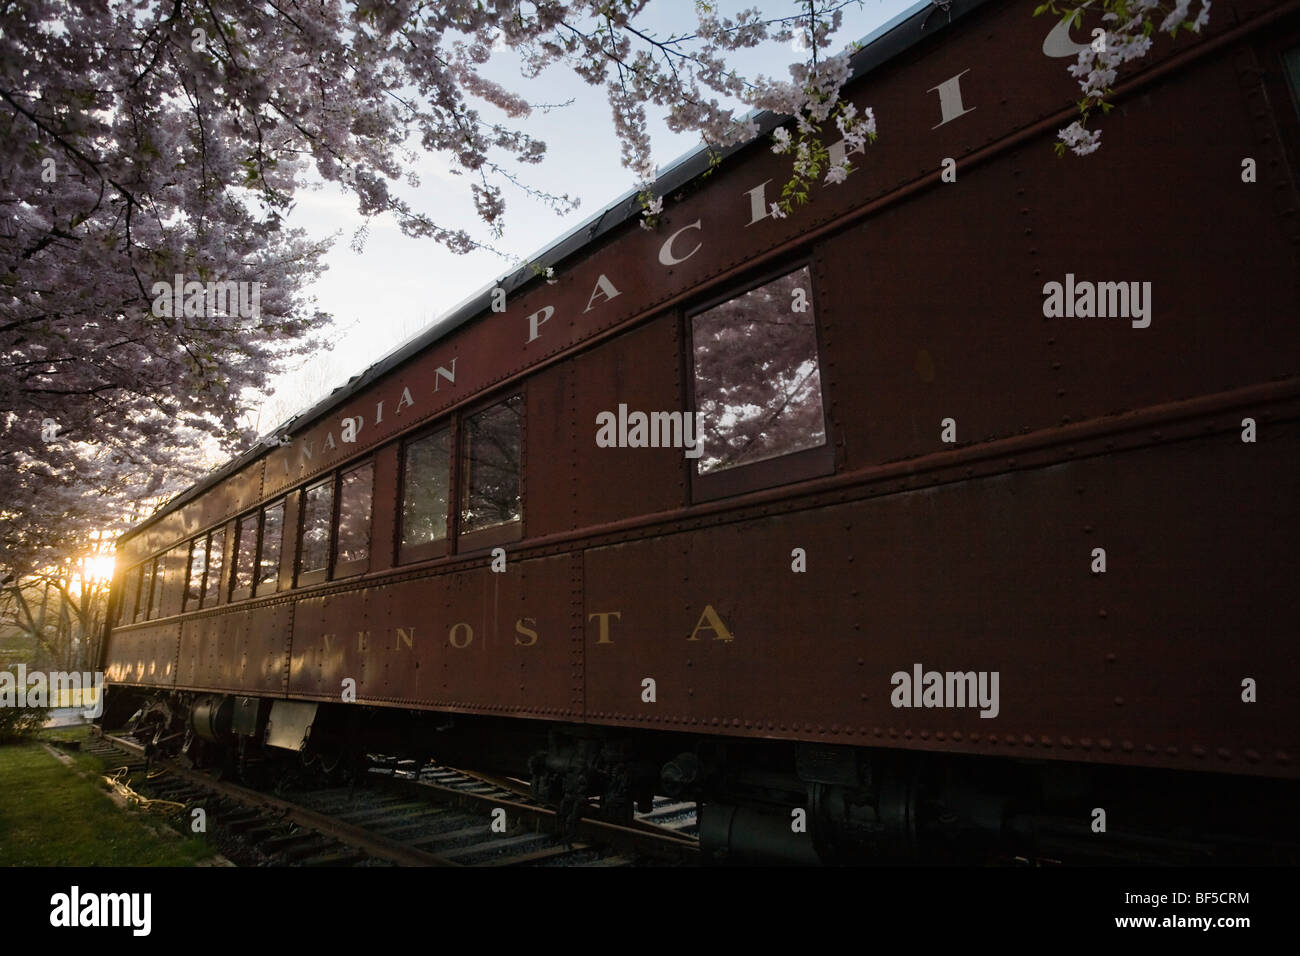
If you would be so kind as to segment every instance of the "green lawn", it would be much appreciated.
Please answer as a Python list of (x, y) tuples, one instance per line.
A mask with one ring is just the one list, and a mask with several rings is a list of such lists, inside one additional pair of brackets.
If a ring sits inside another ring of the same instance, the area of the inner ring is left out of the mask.
[[(103, 769), (100, 760), (89, 754), (73, 754), (76, 768), (66, 766), (36, 742), (0, 746), (0, 866), (186, 866), (213, 855), (213, 851), (201, 837), (181, 838), (153, 832), (142, 823), (143, 814), (121, 809), (106, 797), (98, 775)], [(73, 739), (86, 736), (86, 727), (48, 732), (46, 736)], [(154, 826), (162, 831), (166, 826), (160, 818), (153, 818)], [(89, 780), (80, 773), (93, 772)]]

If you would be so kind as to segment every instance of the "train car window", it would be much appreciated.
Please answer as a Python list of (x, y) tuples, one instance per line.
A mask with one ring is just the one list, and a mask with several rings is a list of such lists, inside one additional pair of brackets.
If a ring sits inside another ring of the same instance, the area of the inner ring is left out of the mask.
[[(1260, 31), (1256, 49), (1263, 67), (1259, 75), (1267, 102), (1273, 107), (1277, 129), (1294, 177), (1300, 175), (1300, 28), (1294, 21), (1290, 24), (1279, 24), (1277, 30)], [(1262, 178), (1274, 173), (1260, 169), (1257, 174)]]
[(694, 403), (703, 450), (695, 465), (696, 498), (718, 497), (829, 472), (833, 466), (826, 432), (811, 273), (806, 265), (697, 312), (689, 317)]
[(161, 602), (162, 568), (162, 557), (153, 559), (150, 565), (148, 590), (150, 595), (146, 606), (147, 610), (146, 619), (151, 620), (158, 618)]
[(192, 542), (189, 561), (189, 571), (183, 605), (184, 610), (198, 608), (203, 591), (203, 582), (207, 564), (207, 536), (201, 536)]
[(1284, 71), (1292, 98), (1292, 103), (1297, 113), (1297, 117), (1300, 118), (1300, 45), (1285, 51), (1282, 55)]
[(168, 616), (174, 615), (181, 612), (186, 583), (186, 569), (189, 549), (187, 544), (183, 543), (172, 548), (165, 557), (164, 595), (162, 601), (162, 613)]
[(241, 600), (251, 596), (254, 580), (257, 570), (257, 554), (259, 527), (259, 514), (255, 512), (240, 519), (236, 527), (235, 556), (231, 585), (231, 600)]
[[(322, 580), (328, 566), (333, 499), (333, 477), (304, 490), (302, 498), (301, 513), (301, 539), (298, 562), (299, 583), (313, 583), (317, 580)], [(320, 575), (304, 580), (303, 575)]]
[(258, 563), (259, 570), (255, 590), (256, 594), (271, 593), (277, 590), (280, 570), (285, 503), (281, 501), (263, 509), (260, 553)]
[(451, 493), (450, 467), (451, 463), (451, 428), (443, 429), (407, 443), (404, 448), (402, 479), (402, 505), (399, 562), (421, 560), (445, 554)]
[(464, 434), (462, 452), (464, 467), (461, 495), (460, 530), (462, 534), (498, 529), (494, 534), (473, 539), (474, 545), (484, 545), (518, 537), (522, 517), (521, 494), (521, 468), (523, 445), (522, 421), (523, 407), (522, 394), (510, 398), (464, 418)]
[(701, 415), (705, 439), (697, 470), (703, 475), (823, 445), (825, 434), (810, 275), (806, 266), (692, 317), (692, 336), (696, 409)]
[(342, 473), (339, 484), (339, 509), (334, 576), (339, 577), (362, 572), (368, 568), (370, 543), (373, 490), (373, 462)]
[(134, 573), (133, 569), (128, 569), (121, 576), (120, 593), (116, 607), (116, 616), (113, 622), (114, 626), (120, 625), (124, 620), (129, 623), (130, 619), (130, 595), (129, 591), (131, 579)]
[(208, 537), (208, 552), (206, 580), (201, 605), (206, 608), (218, 604), (224, 559), (225, 527), (211, 531)]
[(137, 605), (142, 567), (138, 566), (128, 570), (123, 576), (123, 596), (119, 607), (118, 622), (132, 623), (135, 619), (135, 610)]
[(143, 583), (145, 579), (145, 573), (148, 563), (137, 565), (134, 575), (134, 583), (130, 593), (134, 595), (132, 602), (132, 607), (129, 622), (134, 623), (142, 618), (147, 610), (147, 596), (143, 590)]

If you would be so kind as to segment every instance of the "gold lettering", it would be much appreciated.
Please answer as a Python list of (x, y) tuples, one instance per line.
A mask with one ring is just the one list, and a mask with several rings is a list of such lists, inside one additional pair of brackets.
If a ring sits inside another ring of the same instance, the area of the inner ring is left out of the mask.
[[(458, 622), (449, 630), (449, 641), (453, 647), (460, 649), (467, 647), (472, 641), (474, 636), (472, 628), (470, 624), (463, 622)], [(458, 628), (464, 628), (467, 633), (463, 643), (459, 643), (456, 636)]]
[(612, 617), (621, 620), (621, 612), (597, 612), (589, 615), (589, 622), (593, 619), (600, 618), (599, 633), (597, 644), (612, 644), (609, 627), (609, 618)]
[[(697, 636), (701, 629), (715, 631), (715, 640), (732, 641), (734, 638), (711, 605), (706, 605), (688, 641), (695, 641), (700, 640)], [(706, 617), (709, 623), (705, 624)]]
[(517, 636), (514, 643), (519, 646), (531, 646), (537, 643), (538, 637), (538, 633), (524, 623), (534, 625), (537, 623), (535, 618), (529, 617), (524, 617), (516, 620), (515, 627), (517, 634), (530, 636), (531, 640), (524, 641)]
[(400, 627), (396, 628), (397, 641), (396, 649), (400, 650), (401, 643), (404, 642), (408, 649), (413, 648), (414, 627), (408, 629)]
[(357, 646), (358, 652), (363, 653), (367, 652), (367, 640), (369, 636), (369, 631), (357, 631)]
[(332, 649), (333, 645), (333, 639), (335, 635), (331, 633), (323, 634), (323, 641), (325, 646), (325, 650), (328, 651)]

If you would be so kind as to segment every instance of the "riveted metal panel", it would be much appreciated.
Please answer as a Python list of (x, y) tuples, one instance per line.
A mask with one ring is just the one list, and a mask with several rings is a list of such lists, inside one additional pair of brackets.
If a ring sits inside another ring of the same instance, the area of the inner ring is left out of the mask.
[(236, 661), (232, 658), (238, 643), (237, 629), (238, 624), (231, 614), (219, 614), (212, 617), (205, 631), (200, 678), (206, 686), (216, 687), (231, 686), (236, 670)]
[[(460, 650), (452, 646), (450, 626), (443, 654), (443, 670), (449, 695), (477, 708), (535, 715), (562, 715), (579, 713), (571, 705), (572, 669), (567, 592), (569, 563), (565, 556), (517, 562), (504, 574), (476, 571), (452, 576), (454, 583), (448, 594), (448, 620), (482, 623), (483, 640)], [(535, 639), (527, 631), (537, 631)]]
[(288, 689), (290, 693), (340, 698), (342, 681), (346, 676), (358, 681), (357, 664), (348, 654), (346, 643), (349, 638), (356, 640), (356, 634), (347, 635), (346, 622), (339, 612), (345, 603), (353, 606), (364, 603), (364, 592), (346, 592), (301, 599), (294, 603)]
[(114, 631), (105, 663), (107, 680), (111, 682), (161, 687), (168, 687), (175, 683), (176, 661), (180, 627), (176, 622)]
[(183, 621), (180, 631), (177, 670), (177, 684), (186, 687), (205, 686), (208, 678), (204, 663), (214, 650), (209, 645), (215, 643), (216, 616), (204, 616)]
[[(1114, 150), (1110, 163), (1092, 166), (1033, 161), (1032, 155), (1011, 159), (1026, 231), (1020, 253), (1008, 260), (1007, 281), (1024, 287), (1024, 327), (1039, 364), (1053, 375), (1053, 389), (1040, 394), (1040, 404), (1060, 421), (1081, 419), (1239, 387), (1295, 373), (1300, 342), (1295, 306), (1300, 299), (1300, 246), (1289, 240), (1292, 231), (1275, 210), (1276, 178), (1263, 188), (1241, 182), (1241, 160), (1263, 149), (1229, 58), (1206, 60), (1161, 82), (1148, 96), (1136, 97), (1107, 117), (1105, 151)], [(1043, 283), (1065, 281), (1068, 272), (1081, 281), (1138, 280), (1151, 283), (1150, 326), (1137, 329), (1125, 318), (1042, 318)], [(1142, 210), (1140, 228), (1115, 228), (1116, 209)], [(1187, 116), (1214, 115), (1214, 134), (1208, 137)], [(1079, 202), (1080, 197), (1103, 194), (1106, 202)], [(1109, 237), (1103, 244), (1088, 241), (1104, 231)], [(1114, 176), (1121, 163), (1130, 173)]]
[[(1239, 160), (1256, 146), (1229, 61), (1201, 65), (1161, 84), (1158, 97), (1141, 97), (1106, 118), (1106, 158), (1050, 158), (1050, 135), (1032, 141), (1021, 150), (893, 207), (822, 244), (817, 288), (834, 328), (834, 350), (827, 358), (849, 466), (855, 468), (941, 450), (941, 421), (954, 419), (958, 444), (979, 442), (1255, 383), (1293, 373), (1300, 335), (1293, 311), (1300, 296), (1300, 247), (1289, 243), (1268, 192), (1240, 183)], [(1067, 283), (1067, 273), (1084, 282), (1150, 283), (1150, 326), (1137, 329), (1129, 317), (1044, 317), (1045, 283)], [(1202, 108), (1219, 117), (1212, 142), (1183, 118)], [(1116, 209), (1142, 209), (1142, 228), (1116, 228)], [(1188, 196), (1196, 196), (1196, 214), (1189, 215)]]
[(573, 496), (576, 492), (577, 443), (572, 396), (576, 385), (572, 363), (565, 362), (545, 370), (529, 380), (526, 453), (528, 479), (526, 489), (527, 522), (530, 538), (578, 528), (577, 515), (573, 505)]
[(254, 608), (243, 608), (191, 618), (183, 622), (176, 683), (178, 687), (248, 693), (283, 693), (288, 648), (291, 604), (283, 602)]
[[(941, 420), (954, 418), (958, 443), (978, 441), (1054, 424), (1054, 406), (1047, 401), (1051, 385), (1038, 290), (1023, 283), (1018, 298), (1006, 278), (1006, 260), (1021, 249), (1007, 174), (992, 170), (971, 174), (968, 186), (931, 194), (893, 208), (820, 245), (816, 292), (834, 331), (833, 350), (826, 354), (834, 413), (845, 444), (845, 460), (851, 469), (940, 450)], [(897, 256), (898, 249), (914, 250), (916, 254)], [(1021, 307), (1007, 307), (1008, 295)]]
[[(601, 644), (596, 620), (586, 628), (588, 710), (592, 720), (641, 726), (902, 747), (1094, 760), (1295, 776), (1300, 660), (1292, 637), (1300, 625), (1300, 596), (1290, 584), (1300, 571), (1291, 539), (1300, 516), (1296, 495), (1279, 496), (1300, 467), (1300, 425), (1277, 424), (1268, 444), (1247, 445), (1232, 433), (796, 513), (589, 550), (585, 561), (586, 612), (611, 612), (610, 643)], [(999, 673), (997, 716), (980, 717), (980, 707), (895, 707), (893, 676), (918, 666), (925, 671)], [(1243, 703), (1242, 679), (1269, 674), (1270, 700)], [(791, 571), (791, 549), (806, 549), (808, 572)], [(1093, 574), (1094, 547), (1107, 549), (1106, 573)], [(641, 698), (646, 677), (656, 680), (656, 702)]]
[[(669, 448), (607, 448), (596, 446), (596, 416), (603, 411), (618, 415), (618, 406), (626, 403), (628, 412), (683, 411), (687, 408), (676, 379), (680, 358), (677, 346), (676, 317), (669, 313), (631, 332), (618, 337), (572, 360), (571, 371), (576, 386), (573, 409), (574, 435), (573, 455), (577, 527), (584, 527), (631, 516), (679, 508), (685, 504), (683, 449)], [(537, 452), (543, 467), (562, 468), (565, 462), (555, 460), (544, 447)]]
[(177, 511), (171, 513), (141, 534), (127, 539), (122, 545), (122, 560), (129, 564), (134, 564), (165, 549), (179, 540), (196, 534), (203, 526), (202, 519), (203, 504), (201, 500), (197, 500)]
[(579, 713), (574, 688), (580, 681), (581, 661), (574, 661), (570, 642), (573, 632), (568, 590), (572, 559), (566, 556), (520, 561), (508, 558), (506, 572), (494, 573), (487, 567), (410, 579), (384, 586), (297, 601), (289, 692), (311, 696), (338, 696), (343, 678), (356, 680), (357, 701), (401, 702), (441, 709), (537, 716)]
[(212, 493), (204, 496), (201, 500), (203, 504), (201, 523), (205, 528), (225, 521), (255, 505), (262, 497), (262, 482), (264, 461), (257, 461), (235, 474), (215, 488)]

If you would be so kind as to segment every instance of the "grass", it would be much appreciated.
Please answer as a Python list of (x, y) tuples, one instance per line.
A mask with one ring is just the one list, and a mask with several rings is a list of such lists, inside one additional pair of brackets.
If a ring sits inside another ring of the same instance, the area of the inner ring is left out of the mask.
[[(188, 866), (213, 855), (212, 849), (199, 837), (181, 838), (146, 827), (143, 814), (122, 809), (108, 799), (99, 776), (107, 769), (99, 759), (88, 753), (73, 753), (74, 767), (65, 766), (37, 742), (0, 746), (0, 866)], [(64, 740), (85, 739), (89, 729), (80, 727), (44, 732), (45, 738)], [(156, 816), (152, 820), (159, 831), (166, 827)]]

